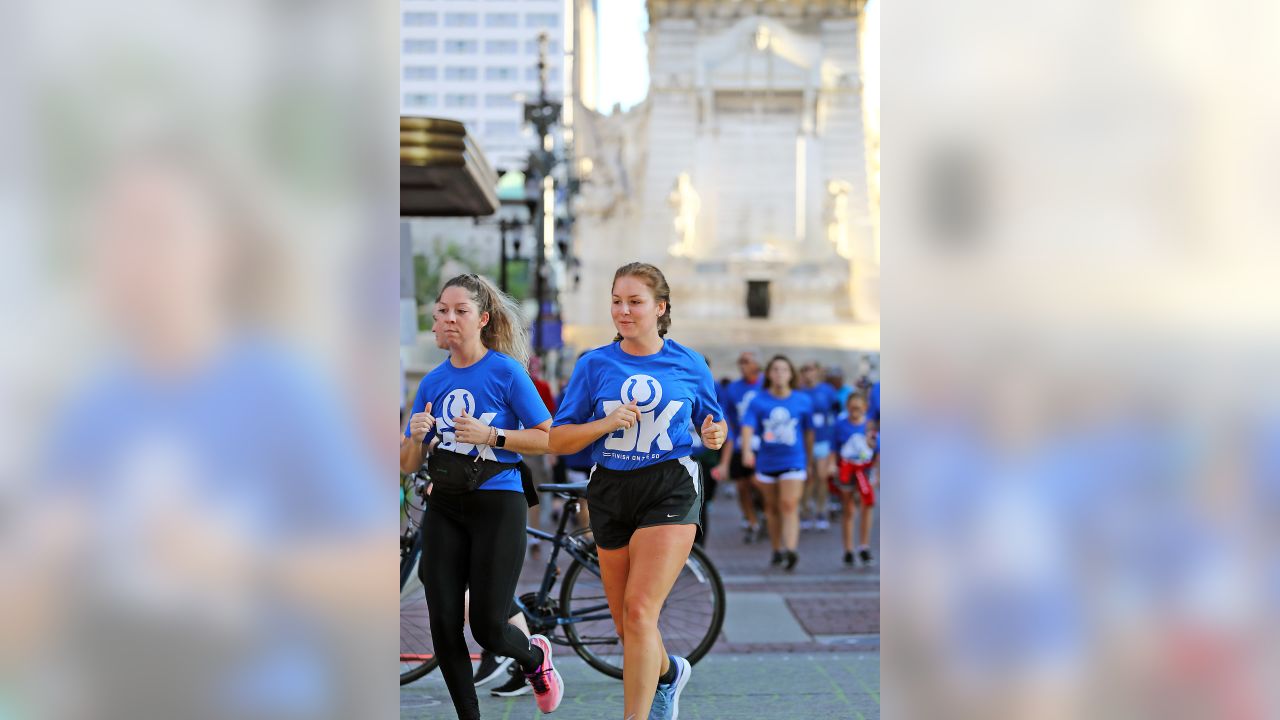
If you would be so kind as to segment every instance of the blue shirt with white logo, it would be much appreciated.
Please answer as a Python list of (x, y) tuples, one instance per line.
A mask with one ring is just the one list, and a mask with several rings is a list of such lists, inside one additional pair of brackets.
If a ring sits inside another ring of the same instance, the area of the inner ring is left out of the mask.
[[(755, 382), (749, 382), (741, 378), (730, 383), (726, 391), (730, 403), (726, 408), (730, 432), (736, 443), (739, 437), (742, 423), (741, 418), (751, 400), (762, 391), (763, 374), (759, 374)], [(753, 440), (753, 449), (759, 449), (758, 438)]]
[(810, 397), (813, 405), (813, 425), (815, 433), (815, 442), (830, 442), (834, 437), (834, 428), (838, 413), (838, 399), (835, 390), (828, 383), (820, 383), (814, 387), (806, 390)]
[(575, 366), (552, 426), (585, 424), (603, 418), (621, 405), (636, 401), (641, 414), (640, 422), (628, 429), (621, 429), (594, 442), (592, 446), (592, 462), (613, 470), (632, 470), (691, 455), (692, 443), (688, 429), (691, 422), (699, 428), (708, 414), (716, 422), (725, 418), (716, 397), (714, 382), (703, 356), (667, 338), (660, 352), (645, 356), (628, 355), (616, 342), (583, 354)]
[(870, 445), (866, 436), (866, 422), (851, 423), (846, 416), (837, 423), (835, 430), (835, 437), (840, 458), (844, 461), (863, 464), (872, 461), (874, 454), (874, 450)]
[[(464, 412), (495, 428), (510, 429), (532, 428), (551, 418), (526, 369), (508, 355), (489, 350), (481, 360), (466, 368), (457, 368), (448, 359), (425, 376), (419, 386), (412, 409), (413, 414), (422, 412), (428, 402), (432, 403), (432, 414), (436, 421), (432, 431), (425, 437), (424, 445), (438, 434), (442, 441), (433, 452), (452, 452), (505, 463), (519, 462), (522, 458), (518, 453), (487, 446), (477, 446), (458, 442), (453, 431), (453, 420)], [(498, 474), (480, 486), (479, 490), (522, 490), (519, 470), (511, 469)], [(411, 434), (406, 427), (406, 437)]]
[(756, 468), (758, 473), (770, 475), (793, 469), (806, 469), (808, 465), (804, 437), (805, 431), (813, 428), (813, 409), (810, 396), (803, 392), (792, 392), (785, 398), (778, 398), (763, 390), (750, 400), (742, 417), (742, 426), (752, 428), (754, 434), (761, 439), (756, 458)]

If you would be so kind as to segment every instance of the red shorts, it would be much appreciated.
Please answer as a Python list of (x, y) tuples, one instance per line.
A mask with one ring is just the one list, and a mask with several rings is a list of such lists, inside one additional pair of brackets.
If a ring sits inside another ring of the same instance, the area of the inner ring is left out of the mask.
[(839, 469), (839, 483), (842, 490), (856, 489), (860, 497), (861, 505), (872, 508), (876, 502), (875, 491), (869, 479), (869, 473), (872, 463), (851, 463), (841, 459)]

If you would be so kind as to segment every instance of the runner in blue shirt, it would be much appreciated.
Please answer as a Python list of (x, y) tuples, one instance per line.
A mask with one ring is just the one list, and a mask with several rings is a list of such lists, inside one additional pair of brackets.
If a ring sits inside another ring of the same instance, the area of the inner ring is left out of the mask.
[[(793, 570), (798, 559), (796, 551), (799, 535), (798, 508), (808, 474), (814, 439), (812, 402), (806, 393), (796, 392), (797, 378), (793, 364), (786, 356), (776, 355), (766, 365), (764, 391), (753, 398), (743, 412), (740, 437), (743, 445), (743, 464), (756, 468), (755, 482), (764, 499), (769, 534), (773, 549), (772, 565), (785, 564), (787, 571)], [(760, 440), (758, 453), (754, 451), (752, 442), (757, 436)]]
[(820, 366), (815, 362), (801, 367), (801, 386), (810, 397), (813, 405), (814, 449), (801, 510), (801, 530), (829, 530), (828, 509), (830, 498), (829, 482), (833, 479), (835, 471), (835, 458), (832, 445), (834, 425), (840, 409), (836, 393), (831, 386), (822, 381)]
[(724, 408), (728, 420), (730, 440), (733, 444), (730, 450), (729, 478), (736, 483), (737, 495), (743, 518), (744, 543), (748, 544), (763, 538), (763, 528), (757, 513), (757, 500), (762, 500), (754, 486), (754, 469), (743, 464), (739, 439), (740, 417), (753, 397), (761, 392), (762, 376), (756, 355), (750, 351), (743, 351), (737, 361), (743, 377), (730, 383), (724, 393), (728, 401)]
[(703, 497), (699, 466), (691, 457), (690, 422), (697, 426), (705, 447), (718, 450), (725, 441), (727, 427), (715, 394), (714, 381), (701, 355), (665, 337), (670, 324), (670, 290), (660, 269), (642, 262), (620, 267), (613, 280), (611, 315), (619, 334), (613, 343), (585, 354), (577, 363), (550, 432), (550, 449), (557, 454), (572, 454), (592, 444), (594, 465), (588, 490), (592, 529), (596, 542), (605, 594), (624, 652), (624, 716), (630, 718), (669, 718), (677, 716), (679, 695), (692, 674), (688, 660), (666, 654), (658, 627), (659, 612), (688, 557), (696, 533)]
[(867, 415), (867, 401), (860, 393), (852, 393), (847, 400), (847, 415), (837, 423), (835, 438), (839, 456), (839, 488), (843, 507), (842, 532), (845, 552), (844, 563), (851, 566), (854, 561), (853, 532), (855, 509), (859, 510), (861, 527), (858, 555), (864, 565), (870, 565), (873, 561), (870, 545), (871, 527), (874, 517), (878, 476), (873, 482), (871, 472), (878, 459), (877, 443), (874, 430)]
[(474, 640), (494, 655), (514, 658), (526, 674), (541, 712), (554, 711), (563, 696), (563, 683), (552, 663), (551, 644), (541, 634), (529, 637), (507, 621), (524, 555), (525, 521), (528, 507), (517, 467), (522, 453), (546, 454), (551, 417), (525, 368), (529, 352), (527, 336), (515, 302), (479, 275), (467, 274), (450, 279), (437, 298), (434, 314), (436, 334), (450, 350), (449, 358), (421, 380), (401, 449), (401, 471), (418, 471), (429, 449), (428, 469), (431, 477), (431, 497), (422, 525), (423, 541), (420, 569), (431, 619), (432, 637), (446, 684), (460, 720), (480, 718), (467, 643), (463, 633), (465, 593), (470, 589), (470, 622)]

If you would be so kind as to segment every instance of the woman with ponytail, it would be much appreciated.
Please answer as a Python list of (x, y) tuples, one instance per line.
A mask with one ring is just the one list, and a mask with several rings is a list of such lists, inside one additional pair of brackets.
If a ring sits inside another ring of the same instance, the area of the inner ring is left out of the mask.
[[(401, 449), (401, 471), (418, 471), (426, 457), (432, 485), (424, 532), (420, 570), (430, 614), (432, 636), (443, 675), (460, 720), (480, 719), (468, 648), (463, 633), (466, 591), (470, 588), (470, 621), (474, 640), (493, 655), (515, 658), (533, 688), (538, 708), (545, 713), (555, 710), (564, 694), (560, 674), (553, 668), (551, 645), (541, 634), (530, 638), (507, 620), (524, 556), (527, 504), (518, 468), (522, 454), (546, 454), (551, 417), (525, 369), (529, 355), (528, 338), (513, 300), (477, 274), (467, 274), (448, 280), (436, 301), (434, 331), (450, 352), (450, 357), (421, 380)], [(428, 453), (433, 437), (440, 441)]]
[(700, 468), (692, 458), (691, 422), (697, 426), (704, 446), (715, 451), (726, 441), (726, 427), (708, 366), (701, 355), (665, 337), (671, 322), (670, 290), (661, 271), (652, 265), (634, 262), (617, 270), (612, 289), (612, 318), (619, 334), (611, 344), (584, 354), (576, 364), (550, 432), (550, 451), (564, 456), (591, 447), (593, 463), (588, 498), (606, 598), (624, 651), (624, 719), (665, 719), (677, 717), (679, 696), (692, 674), (689, 661), (666, 653), (658, 625), (659, 613), (690, 552), (698, 526), (703, 499)]

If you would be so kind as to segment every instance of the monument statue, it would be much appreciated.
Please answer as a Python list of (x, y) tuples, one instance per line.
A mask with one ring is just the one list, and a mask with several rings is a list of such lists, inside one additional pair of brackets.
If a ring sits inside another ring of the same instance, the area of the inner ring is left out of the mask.
[(670, 246), (669, 251), (673, 257), (688, 257), (692, 255), (696, 240), (696, 223), (701, 203), (687, 172), (682, 172), (677, 178), (674, 188), (668, 197), (669, 203), (674, 210), (674, 227), (677, 241)]
[(849, 195), (852, 190), (851, 184), (842, 180), (831, 180), (827, 184), (826, 221), (827, 236), (828, 240), (840, 256), (847, 259), (852, 259), (853, 253), (851, 230), (851, 212)]

